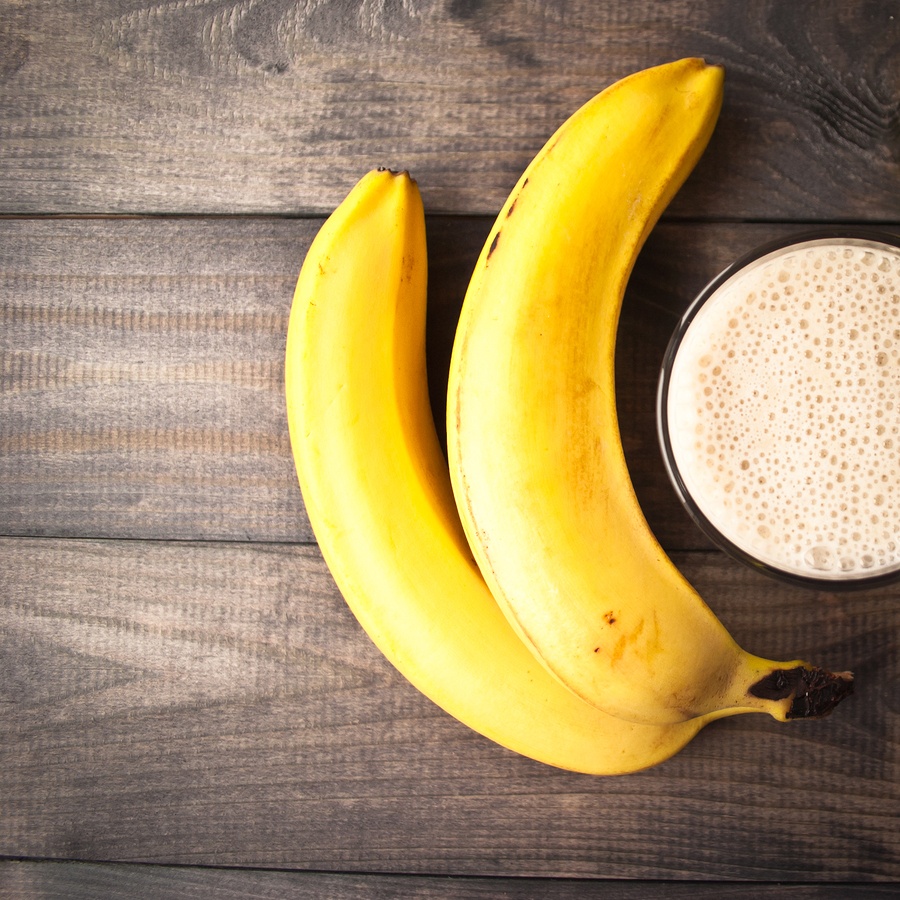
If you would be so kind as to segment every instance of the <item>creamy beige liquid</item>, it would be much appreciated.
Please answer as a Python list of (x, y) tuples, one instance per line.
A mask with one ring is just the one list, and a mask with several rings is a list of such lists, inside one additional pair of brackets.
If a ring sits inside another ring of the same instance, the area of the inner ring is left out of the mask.
[(812, 242), (762, 258), (730, 279), (703, 305), (690, 325), (674, 360), (666, 407), (674, 461), (693, 501), (721, 534), (752, 557), (788, 573), (837, 580), (872, 576), (900, 568), (900, 251), (889, 246), (844, 240)]

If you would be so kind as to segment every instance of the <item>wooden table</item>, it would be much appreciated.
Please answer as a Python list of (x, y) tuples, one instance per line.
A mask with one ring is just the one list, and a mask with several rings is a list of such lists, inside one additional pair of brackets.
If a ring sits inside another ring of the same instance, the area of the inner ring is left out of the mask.
[[(0, 0), (0, 763), (0, 895), (7, 897), (455, 897), (566, 898), (887, 896), (900, 875), (900, 703), (898, 699), (898, 588), (840, 596), (778, 585), (715, 552), (682, 513), (658, 457), (653, 408), (658, 366), (676, 318), (703, 284), (736, 256), (763, 241), (824, 222), (863, 222), (900, 229), (900, 1), (718, 1), (378, 0), (98, 0), (82, 3)], [(292, 289), (303, 256), (322, 219), (371, 166), (407, 167), (419, 179), (429, 217), (431, 284), (429, 347), (434, 407), (441, 421), (448, 354), (467, 277), (494, 215), (524, 166), (558, 124), (598, 89), (638, 68), (697, 54), (727, 67), (725, 107), (709, 150), (643, 250), (626, 298), (617, 361), (622, 430), (638, 495), (662, 543), (744, 646), (770, 656), (805, 656), (857, 672), (857, 693), (828, 720), (782, 725), (755, 715), (715, 723), (672, 760), (641, 774), (605, 779), (558, 771), (504, 751), (443, 714), (393, 671), (359, 628), (330, 579), (305, 517), (290, 455), (283, 399), (283, 351)]]

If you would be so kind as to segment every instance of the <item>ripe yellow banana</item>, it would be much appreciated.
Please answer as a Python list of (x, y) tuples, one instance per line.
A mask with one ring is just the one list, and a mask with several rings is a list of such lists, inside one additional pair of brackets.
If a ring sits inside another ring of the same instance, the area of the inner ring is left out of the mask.
[(676, 723), (707, 715), (765, 711), (779, 719), (826, 714), (850, 689), (850, 675), (828, 673), (798, 661), (778, 663), (745, 653), (669, 560), (650, 532), (634, 494), (621, 445), (615, 406), (614, 356), (617, 322), (627, 279), (645, 238), (702, 153), (713, 130), (722, 100), (723, 71), (698, 59), (687, 59), (640, 72), (609, 87), (574, 114), (547, 143), (521, 177), (489, 234), (466, 295), (454, 347), (448, 390), (448, 436), (451, 478), (466, 533), (488, 585), (518, 633), (553, 674), (579, 696), (613, 715), (643, 723)]
[(507, 748), (554, 766), (595, 774), (624, 773), (654, 765), (680, 750), (712, 716), (673, 726), (636, 725), (605, 714), (575, 696), (544, 669), (516, 635), (489, 592), (466, 543), (430, 410), (425, 363), (426, 252), (424, 218), (418, 189), (407, 173), (379, 171), (366, 175), (322, 227), (302, 264), (290, 316), (286, 352), (286, 400), (291, 443), (306, 509), (324, 557), (346, 601), (370, 637), (397, 669), (435, 703), (470, 727)]

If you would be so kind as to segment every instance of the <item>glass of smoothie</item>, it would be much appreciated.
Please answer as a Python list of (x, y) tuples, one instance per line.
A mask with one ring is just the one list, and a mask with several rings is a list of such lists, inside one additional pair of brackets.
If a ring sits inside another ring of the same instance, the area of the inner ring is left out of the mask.
[(761, 247), (727, 268), (701, 292), (677, 325), (664, 360), (658, 394), (658, 426), (664, 461), (675, 489), (692, 518), (715, 544), (752, 567), (789, 582), (822, 590), (859, 589), (900, 580), (900, 236), (854, 228), (813, 231)]

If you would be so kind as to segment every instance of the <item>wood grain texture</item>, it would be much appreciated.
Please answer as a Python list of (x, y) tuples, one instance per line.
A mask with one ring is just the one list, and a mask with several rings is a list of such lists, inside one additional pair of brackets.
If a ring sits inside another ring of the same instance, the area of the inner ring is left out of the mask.
[(400, 897), (410, 900), (583, 900), (691, 900), (698, 897), (719, 900), (857, 900), (897, 896), (895, 887), (875, 884), (794, 884), (676, 883), (514, 878), (463, 878), (391, 875), (363, 875), (143, 865), (39, 862), (0, 862), (0, 890), (6, 900), (128, 900), (138, 897), (151, 897), (155, 900), (302, 900), (395, 900)]
[(408, 168), (419, 178), (429, 212), (494, 213), (526, 163), (560, 123), (584, 101), (614, 80), (645, 66), (697, 54), (727, 67), (725, 110), (709, 154), (671, 210), (674, 216), (769, 219), (894, 219), (900, 197), (900, 5), (894, 0), (737, 0), (598, 2), (423, 0), (389, 3), (372, 0), (188, 0), (108, 0), (78, 4), (48, 4), (40, 0), (5, 0), (0, 20), (0, 212), (133, 212), (270, 213), (327, 212), (341, 200), (343, 187), (377, 164)]
[[(841, 596), (778, 585), (711, 550), (675, 500), (659, 459), (653, 413), (659, 364), (677, 318), (706, 281), (745, 250), (818, 221), (862, 221), (900, 227), (900, 0), (632, 0), (100, 0), (90, 3), (0, 0), (0, 859), (0, 896), (13, 898), (224, 897), (679, 898), (848, 898), (893, 895), (900, 880), (900, 722), (897, 588)], [(283, 399), (284, 337), (296, 273), (317, 227), (363, 173), (378, 164), (409, 168), (419, 180), (429, 215), (429, 379), (440, 432), (450, 348), (467, 278), (495, 213), (522, 169), (559, 123), (599, 89), (634, 70), (685, 55), (702, 55), (727, 67), (725, 107), (709, 150), (637, 260), (620, 324), (616, 374), (623, 442), (639, 499), (656, 534), (741, 644), (755, 652), (855, 670), (857, 691), (829, 720), (782, 725), (751, 715), (714, 723), (676, 757), (647, 772), (605, 780), (555, 770), (506, 751), (460, 725), (415, 691), (378, 653), (346, 608), (312, 539), (290, 458)]]
[(900, 845), (894, 825), (900, 809), (900, 734), (896, 592), (881, 590), (843, 598), (772, 585), (754, 573), (724, 565), (718, 553), (678, 554), (675, 560), (713, 605), (737, 638), (751, 649), (781, 656), (797, 653), (857, 671), (858, 692), (828, 720), (781, 725), (758, 715), (726, 720), (706, 728), (680, 755), (647, 772), (607, 780), (559, 771), (505, 751), (448, 717), (406, 683), (377, 652), (346, 609), (315, 547), (252, 544), (7, 538), (0, 541), (0, 692), (0, 797), (0, 856), (290, 868), (311, 870), (494, 876), (832, 881), (887, 880), (900, 878)]
[[(293, 284), (314, 225), (287, 226), (276, 220), (223, 224), (198, 220), (86, 222), (33, 220), (0, 222), (2, 300), (0, 304), (0, 471), (4, 480), (4, 530), (89, 535), (98, 531), (125, 536), (214, 537), (245, 539), (275, 535), (309, 536), (297, 490), (285, 489), (294, 479), (284, 422), (283, 351)], [(283, 488), (276, 494), (268, 489), (273, 480)]]
[[(283, 398), (284, 340), (296, 272), (321, 220), (224, 219), (0, 220), (0, 535), (286, 541), (312, 540), (290, 458)], [(633, 479), (647, 516), (664, 545), (677, 550), (709, 546), (678, 505), (659, 458), (654, 409), (658, 368), (677, 318), (703, 284), (737, 256), (764, 241), (797, 230), (797, 226), (667, 223), (656, 228), (635, 267), (620, 326), (617, 366), (621, 428)], [(430, 283), (428, 334), (429, 378), (438, 427), (442, 435), (446, 375), (455, 326), (469, 274), (491, 223), (487, 217), (437, 217), (428, 220)]]

